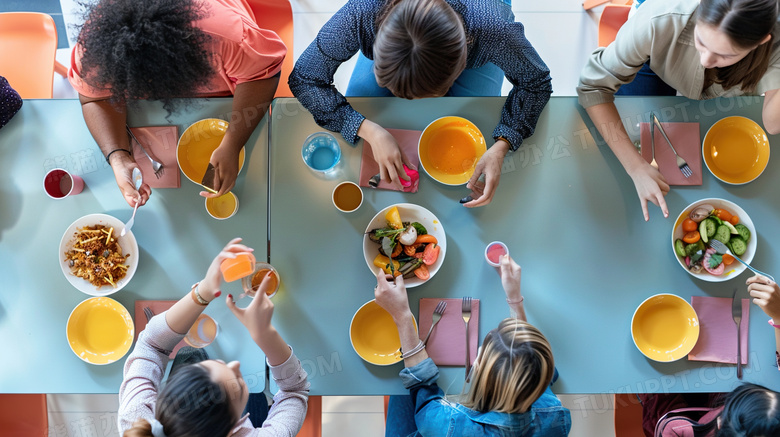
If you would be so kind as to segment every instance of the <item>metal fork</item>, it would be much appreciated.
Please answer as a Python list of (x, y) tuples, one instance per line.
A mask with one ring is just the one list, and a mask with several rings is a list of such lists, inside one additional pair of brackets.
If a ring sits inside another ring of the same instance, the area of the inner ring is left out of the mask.
[(653, 112), (652, 114), (653, 122), (658, 128), (661, 133), (675, 155), (676, 157), (676, 162), (678, 167), (684, 176), (688, 179), (692, 174), (692, 170), (684, 159), (678, 155), (671, 142), (660, 123), (660, 122)]
[(735, 287), (732, 300), (732, 316), (737, 328), (737, 375), (738, 379), (742, 379), (741, 350), (741, 342), (740, 327), (742, 315), (742, 299), (737, 297), (738, 289)]
[(471, 317), (471, 310), (472, 298), (467, 296), (462, 298), (462, 317), (465, 323), (466, 327), (466, 369), (465, 367), (466, 375), (467, 380), (470, 372), (470, 362), (469, 339), (469, 321)]
[(428, 332), (423, 341), (423, 344), (426, 345), (433, 330), (435, 325), (440, 321), (444, 312), (446, 308), (447, 302), (442, 300), (436, 306), (432, 315), (432, 323), (430, 328)]
[(775, 282), (776, 282), (774, 278), (770, 275), (766, 273), (760, 271), (754, 268), (737, 256), (722, 242), (718, 240), (712, 239), (709, 242), (710, 247), (715, 250), (719, 254), (728, 254), (732, 256), (739, 261), (748, 268), (755, 273), (766, 277)]
[(136, 137), (128, 125), (126, 125), (126, 130), (132, 139), (137, 143), (138, 143), (145, 156), (150, 160), (155, 176), (159, 179), (164, 173), (164, 168), (163, 164), (153, 159), (149, 154), (146, 149), (143, 145)]
[(154, 315), (153, 311), (148, 307), (144, 307), (143, 310), (148, 322), (149, 322)]

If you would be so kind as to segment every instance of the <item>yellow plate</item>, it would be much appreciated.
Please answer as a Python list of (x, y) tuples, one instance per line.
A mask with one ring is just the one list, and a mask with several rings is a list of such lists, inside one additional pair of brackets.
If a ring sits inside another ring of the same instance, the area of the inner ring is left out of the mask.
[(486, 150), (485, 140), (479, 129), (470, 121), (460, 117), (449, 116), (436, 119), (426, 127), (420, 138), (418, 146), (418, 152), (423, 169), (435, 180), (446, 185), (461, 185), (467, 183), (474, 171), (475, 166)]
[(639, 350), (647, 357), (655, 361), (664, 362), (671, 362), (685, 357), (695, 345), (698, 339), (700, 328), (697, 314), (691, 305), (681, 297), (671, 294), (658, 294), (647, 299), (638, 307), (633, 316), (631, 328), (633, 341)]
[(770, 146), (766, 133), (757, 123), (750, 119), (738, 116), (731, 116), (720, 120), (711, 127), (705, 136), (702, 147), (702, 155), (706, 165), (713, 175), (722, 181), (731, 184), (744, 184), (752, 181), (762, 174), (768, 163), (770, 152)]
[[(223, 120), (211, 118), (198, 121), (189, 126), (180, 137), (177, 147), (177, 163), (186, 177), (197, 185), (201, 185), (204, 176), (213, 151), (219, 146), (227, 130), (229, 123)], [(243, 147), (239, 154), (239, 174), (243, 167), (245, 156), (245, 151)]]
[(67, 324), (67, 339), (72, 350), (79, 358), (88, 363), (101, 365), (110, 364), (122, 358), (129, 350), (132, 344), (134, 336), (134, 324), (127, 309), (118, 302), (108, 297), (93, 297), (83, 301), (71, 312)]
[(385, 366), (397, 363), (402, 360), (400, 350), (401, 345), (397, 328), (390, 314), (377, 304), (375, 300), (371, 300), (359, 308), (353, 317), (350, 326), (350, 338), (353, 349), (363, 359), (372, 364)]

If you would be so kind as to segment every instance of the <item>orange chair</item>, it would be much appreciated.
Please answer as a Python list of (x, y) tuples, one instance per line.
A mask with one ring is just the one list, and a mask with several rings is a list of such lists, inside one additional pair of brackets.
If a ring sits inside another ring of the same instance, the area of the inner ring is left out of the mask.
[(0, 434), (4, 437), (44, 437), (48, 436), (48, 414), (47, 409), (46, 394), (0, 394)]
[(50, 15), (41, 13), (25, 12), (0, 13), (0, 75), (6, 77), (10, 84), (24, 99), (41, 98), (52, 98), (53, 86), (53, 75), (55, 71), (63, 76), (67, 76), (67, 69), (55, 60), (55, 56), (58, 43), (55, 23)]
[(611, 4), (605, 6), (599, 21), (598, 28), (598, 41), (599, 47), (605, 47), (614, 41), (617, 34), (620, 28), (627, 20), (632, 6), (628, 5), (617, 5)]
[(308, 407), (306, 416), (302, 428), (295, 437), (322, 437), (322, 396), (310, 396), (308, 399)]
[(277, 33), (287, 47), (287, 54), (283, 62), (281, 75), (278, 87), (274, 97), (294, 97), (288, 85), (288, 78), (294, 65), (293, 54), (293, 44), (294, 40), (293, 35), (293, 16), (291, 6), (289, 0), (247, 0), (255, 16), (256, 21), (259, 27), (273, 31)]
[(640, 404), (636, 394), (614, 394), (614, 411), (615, 437), (634, 437), (643, 435), (642, 418), (642, 405)]
[(606, 3), (610, 3), (622, 5), (631, 5), (633, 2), (633, 0), (585, 0), (583, 3), (583, 9), (587, 11), (592, 9), (598, 6)]

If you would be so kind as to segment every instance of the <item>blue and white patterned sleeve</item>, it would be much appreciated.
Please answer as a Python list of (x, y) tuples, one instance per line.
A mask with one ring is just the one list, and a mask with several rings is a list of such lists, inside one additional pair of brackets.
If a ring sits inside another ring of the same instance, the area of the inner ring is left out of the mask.
[(540, 115), (552, 93), (551, 77), (549, 69), (524, 35), (524, 26), (518, 22), (503, 22), (503, 25), (483, 28), (479, 37), (479, 46), (486, 51), (485, 58), (503, 70), (508, 80), (513, 86), (503, 107), (500, 121), (493, 133), (493, 138), (504, 137), (510, 141), (512, 150), (517, 150), (524, 140), (532, 135)]
[[(315, 39), (298, 59), (289, 78), (290, 89), (303, 106), (312, 114), (317, 124), (332, 131), (340, 132), (346, 141), (354, 145), (358, 141), (357, 130), (365, 117), (352, 108), (341, 93), (333, 85), (334, 75), (339, 66), (348, 60), (360, 50), (370, 51), (374, 40), (375, 20), (382, 2), (378, 0), (350, 0), (323, 26)], [(371, 53), (366, 54), (372, 59)]]

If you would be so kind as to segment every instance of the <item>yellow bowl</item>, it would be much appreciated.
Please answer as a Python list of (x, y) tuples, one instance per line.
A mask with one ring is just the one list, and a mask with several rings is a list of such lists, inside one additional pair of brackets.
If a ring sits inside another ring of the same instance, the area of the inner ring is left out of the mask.
[(421, 136), (418, 145), (418, 152), (423, 169), (435, 180), (446, 185), (463, 185), (471, 178), (477, 163), (486, 150), (485, 140), (479, 129), (471, 122), (464, 118), (453, 116), (447, 116), (435, 120), (426, 127)]
[[(195, 184), (200, 185), (206, 172), (212, 153), (220, 144), (227, 130), (229, 122), (219, 119), (211, 118), (198, 121), (189, 126), (182, 134), (177, 145), (177, 162), (185, 176)], [(239, 174), (243, 167), (245, 156), (245, 151), (243, 147), (239, 154)]]
[(647, 299), (638, 307), (633, 316), (631, 327), (632, 337), (635, 345), (646, 357), (659, 362), (671, 362), (685, 357), (694, 347), (698, 339), (700, 327), (696, 312), (690, 304), (680, 297), (672, 294), (658, 294)]
[(752, 181), (762, 174), (768, 163), (770, 152), (770, 146), (766, 133), (757, 123), (750, 119), (738, 116), (730, 116), (718, 121), (710, 128), (705, 136), (702, 147), (702, 155), (707, 167), (715, 177), (726, 183), (737, 185), (744, 184)]
[(134, 323), (127, 309), (118, 302), (108, 297), (93, 297), (83, 301), (71, 312), (67, 324), (67, 339), (72, 350), (82, 360), (91, 364), (103, 365), (112, 363), (122, 358), (129, 350), (132, 344), (134, 336)]
[(395, 364), (402, 360), (400, 350), (401, 344), (397, 328), (390, 314), (377, 304), (375, 300), (371, 300), (360, 307), (353, 317), (350, 326), (350, 338), (353, 349), (362, 359), (372, 364), (384, 366)]

